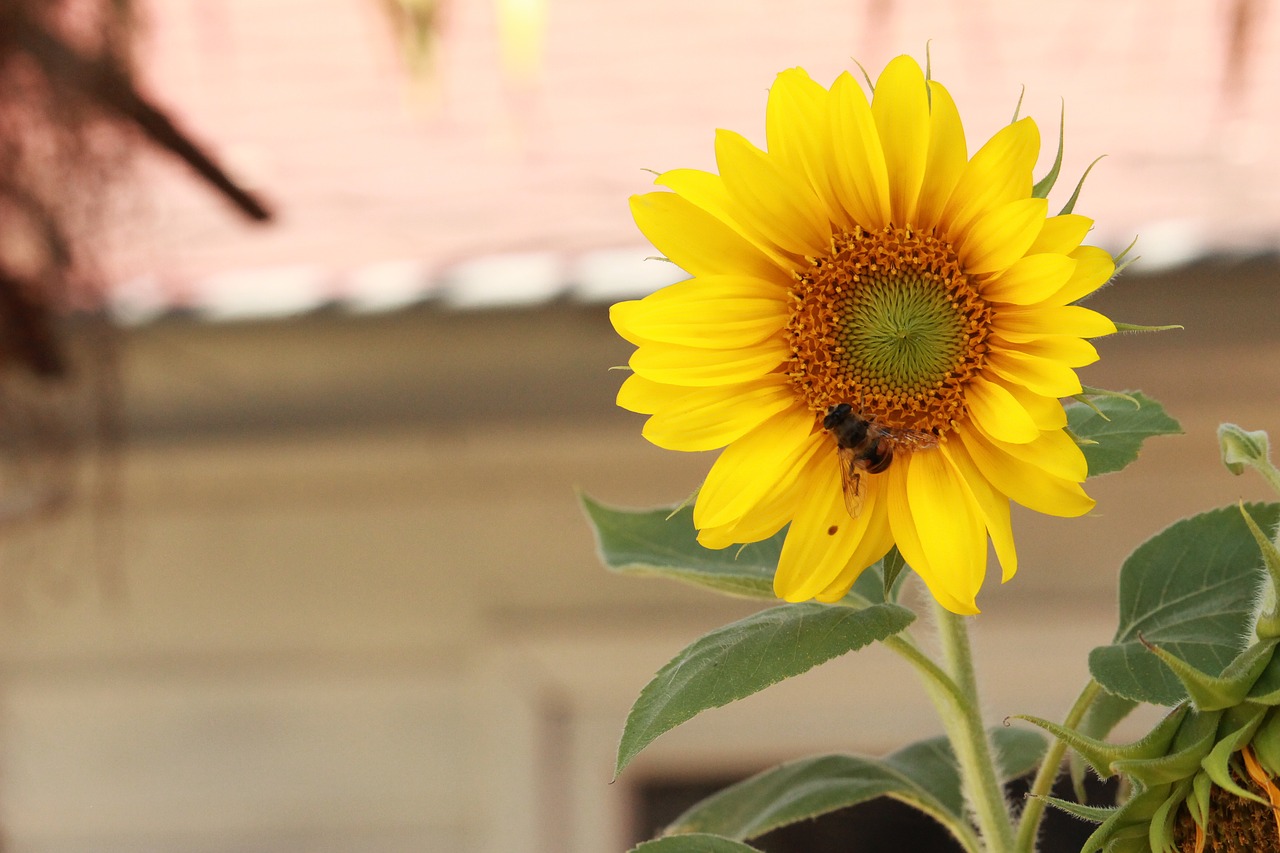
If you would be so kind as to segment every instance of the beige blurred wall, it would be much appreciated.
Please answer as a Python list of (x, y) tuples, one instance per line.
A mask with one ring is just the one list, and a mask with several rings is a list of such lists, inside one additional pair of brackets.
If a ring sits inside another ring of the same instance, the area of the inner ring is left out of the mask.
[[(127, 331), (122, 342), (128, 439), (119, 474), (121, 502), (111, 570), (118, 580), (104, 593), (86, 547), (69, 549), (71, 589), (54, 597), (34, 578), (0, 627), (0, 823), (13, 851), (404, 851), (594, 853), (625, 848), (635, 787), (648, 778), (733, 774), (808, 752), (848, 749), (880, 752), (937, 730), (921, 692), (894, 659), (875, 650), (848, 657), (665, 735), (611, 786), (611, 759), (627, 708), (652, 672), (699, 634), (751, 611), (752, 605), (663, 582), (612, 577), (599, 568), (574, 490), (636, 506), (678, 500), (695, 486), (712, 457), (661, 452), (639, 438), (640, 418), (611, 407), (628, 348), (612, 335), (602, 306), (556, 304), (524, 311), (454, 312), (431, 306), (376, 317), (323, 313), (285, 321), (232, 325), (173, 319)], [(1131, 547), (1183, 514), (1266, 493), (1255, 481), (1230, 477), (1217, 461), (1213, 430), (1220, 419), (1280, 432), (1276, 265), (1256, 260), (1220, 261), (1161, 276), (1130, 276), (1096, 304), (1130, 323), (1182, 322), (1187, 331), (1101, 341), (1104, 361), (1084, 373), (1087, 384), (1144, 388), (1183, 420), (1187, 435), (1154, 442), (1134, 469), (1092, 485), (1099, 509), (1078, 522), (1019, 516), (1022, 570), (1012, 584), (984, 591), (975, 629), (992, 720), (1020, 712), (1059, 716), (1085, 679), (1084, 655), (1113, 632), (1114, 570)], [(61, 544), (34, 538), (30, 554), (62, 557)]]

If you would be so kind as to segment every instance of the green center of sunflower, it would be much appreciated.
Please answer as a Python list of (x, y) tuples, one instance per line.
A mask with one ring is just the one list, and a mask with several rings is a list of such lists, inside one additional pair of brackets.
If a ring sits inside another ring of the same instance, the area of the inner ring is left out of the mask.
[(925, 432), (938, 436), (965, 417), (964, 386), (983, 368), (992, 311), (962, 270), (952, 245), (929, 234), (890, 226), (882, 231), (841, 233), (833, 237), (831, 254), (812, 260), (810, 268), (797, 273), (788, 328), (793, 356), (788, 368), (792, 384), (820, 420), (830, 406), (847, 403), (863, 417), (891, 430)]

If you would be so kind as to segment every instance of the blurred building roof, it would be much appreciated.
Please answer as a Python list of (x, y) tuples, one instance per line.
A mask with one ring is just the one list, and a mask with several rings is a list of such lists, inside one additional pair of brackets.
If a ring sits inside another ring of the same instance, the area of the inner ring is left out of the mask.
[(1040, 172), (1051, 162), (1060, 103), (1067, 105), (1062, 198), (1092, 159), (1104, 153), (1076, 209), (1097, 219), (1096, 241), (1117, 250), (1141, 233), (1140, 253), (1148, 266), (1176, 264), (1208, 253), (1266, 253), (1280, 246), (1280, 163), (1268, 154), (1280, 126), (1280, 18), (1258, 0), (1032, 5), (1006, 0), (961, 4), (914, 0), (786, 4), (779, 0), (651, 0), (645, 3), (547, 0), (539, 67), (518, 77), (503, 68), (496, 4), (441, 1), (437, 36), (421, 77), (411, 75), (385, 9), (377, 0), (167, 0), (149, 4), (139, 65), (144, 86), (248, 185), (272, 201), (278, 219), (264, 228), (245, 222), (176, 164), (154, 154), (140, 165), (147, 200), (129, 221), (115, 273), (121, 315), (138, 321), (178, 307), (214, 318), (274, 317), (336, 303), (358, 311), (385, 310), (430, 298), (461, 306), (531, 303), (564, 296), (603, 300), (650, 290), (677, 277), (678, 270), (653, 260), (628, 215), (626, 197), (651, 185), (645, 168), (713, 167), (713, 129), (731, 127), (762, 145), (765, 94), (777, 70), (800, 64), (824, 84), (858, 60), (873, 73), (896, 53), (931, 50), (934, 73), (956, 95), (973, 147), (1009, 119), (1024, 84), (1023, 114), (1037, 117), (1045, 140)]

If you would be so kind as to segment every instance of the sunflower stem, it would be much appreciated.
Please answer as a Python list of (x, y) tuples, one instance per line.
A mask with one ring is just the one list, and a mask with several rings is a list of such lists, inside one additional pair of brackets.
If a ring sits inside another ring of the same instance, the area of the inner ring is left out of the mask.
[(959, 694), (951, 709), (941, 709), (941, 717), (956, 758), (963, 789), (969, 802), (987, 853), (1013, 853), (1015, 838), (1011, 814), (1004, 795), (991, 745), (981, 716), (976, 677), (965, 619), (945, 609), (930, 597), (936, 615), (940, 641), (946, 663)]
[[(1041, 819), (1047, 803), (1046, 799), (1056, 781), (1067, 746), (1065, 742), (1056, 738), (1051, 740), (1036, 776), (1027, 795), (1026, 803), (1018, 824), (1016, 846), (1017, 853), (1034, 853)], [(1091, 679), (1071, 708), (1063, 722), (1064, 727), (1073, 729), (1078, 727), (1086, 712), (1102, 689), (1097, 681)]]

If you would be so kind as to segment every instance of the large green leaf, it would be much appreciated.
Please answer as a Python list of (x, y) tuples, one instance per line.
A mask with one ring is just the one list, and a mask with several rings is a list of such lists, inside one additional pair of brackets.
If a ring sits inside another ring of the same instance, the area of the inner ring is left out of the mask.
[(631, 853), (761, 853), (756, 849), (738, 841), (713, 835), (700, 833), (700, 834), (665, 837), (643, 843), (632, 849)]
[[(688, 810), (666, 831), (673, 833), (707, 832), (738, 839), (751, 839), (783, 826), (883, 796), (899, 799), (935, 817), (960, 838), (968, 831), (961, 785), (949, 741), (940, 737), (913, 744), (883, 759), (844, 755), (828, 755), (798, 760), (773, 768), (726, 789)], [(1000, 757), (1002, 774), (1006, 780), (1030, 771), (1044, 754), (1046, 740), (1039, 732), (1001, 727), (991, 732), (996, 754)]]
[(705, 548), (697, 542), (690, 506), (644, 510), (625, 509), (606, 506), (584, 495), (581, 501), (595, 530), (600, 554), (605, 566), (618, 573), (665, 576), (733, 594), (755, 597), (773, 597), (772, 581), (785, 534), (785, 529), (769, 539), (737, 548), (714, 550)]
[[(1204, 513), (1176, 523), (1140, 546), (1122, 565), (1119, 586), (1119, 625), (1112, 645), (1096, 648), (1090, 655), (1090, 669), (1095, 679), (1110, 693), (1137, 701), (1173, 706), (1187, 696), (1181, 682), (1142, 642), (1156, 644), (1209, 675), (1218, 675), (1243, 647), (1262, 573), (1260, 552), (1237, 506), (1232, 506)], [(1273, 529), (1280, 518), (1280, 504), (1249, 504), (1246, 509), (1263, 529)]]
[(913, 612), (896, 604), (877, 604), (861, 609), (812, 603), (776, 606), (715, 630), (694, 642), (661, 669), (645, 687), (629, 713), (619, 747), (616, 766), (617, 773), (658, 736), (707, 709), (721, 707), (834, 658), (901, 631), (915, 619)]
[(1081, 448), (1087, 460), (1089, 477), (1118, 471), (1135, 461), (1143, 441), (1152, 436), (1182, 433), (1179, 423), (1167, 414), (1162, 406), (1139, 392), (1131, 391), (1122, 396), (1097, 396), (1090, 399), (1090, 405), (1075, 403), (1067, 405), (1068, 427), (1077, 437), (1087, 441)]

